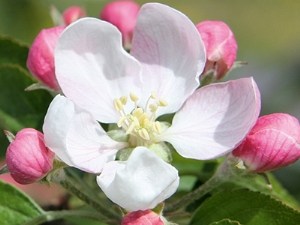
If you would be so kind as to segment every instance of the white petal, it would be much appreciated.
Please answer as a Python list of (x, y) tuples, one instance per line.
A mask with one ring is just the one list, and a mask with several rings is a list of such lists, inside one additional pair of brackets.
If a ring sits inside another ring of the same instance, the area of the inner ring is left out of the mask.
[(157, 3), (150, 3), (144, 5), (141, 9), (133, 38), (131, 54), (142, 63), (143, 69), (142, 77), (143, 81), (143, 100), (147, 99), (152, 92), (156, 92), (158, 97), (168, 102), (168, 106), (160, 109), (158, 115), (175, 112), (181, 107), (184, 102), (194, 91), (199, 85), (199, 77), (205, 65), (205, 49), (200, 36), (194, 25), (185, 15), (178, 11), (167, 6)]
[(145, 210), (154, 208), (155, 206), (169, 197), (175, 192), (179, 184), (179, 179), (177, 170), (172, 166), (156, 156), (153, 152), (144, 147), (137, 147), (133, 152), (127, 161), (116, 161), (106, 164), (101, 174), (97, 178), (98, 184), (110, 200), (129, 211)]
[(50, 105), (45, 118), (43, 129), (46, 146), (51, 150), (64, 162), (69, 165), (91, 173), (100, 173), (105, 163), (114, 160), (116, 154), (119, 149), (125, 147), (125, 144), (116, 142), (107, 136), (105, 132), (96, 120), (94, 120), (90, 114), (75, 107), (75, 105), (68, 99), (62, 96), (56, 96)]
[(170, 143), (174, 146), (178, 153), (185, 157), (204, 160), (218, 157), (227, 153), (237, 146), (247, 134), (256, 121), (260, 111), (260, 94), (255, 82), (252, 78), (246, 78), (224, 83), (213, 84), (199, 89), (189, 98), (181, 110), (174, 116), (172, 125), (161, 137), (161, 139)]
[(106, 22), (93, 18), (82, 18), (65, 29), (58, 41), (55, 53), (55, 58), (56, 76), (63, 93), (77, 105), (89, 112), (100, 122), (109, 123), (118, 122), (119, 115), (113, 106), (113, 100), (131, 92), (139, 94), (140, 81), (139, 77), (141, 65), (123, 49), (122, 44), (121, 33), (112, 25)]

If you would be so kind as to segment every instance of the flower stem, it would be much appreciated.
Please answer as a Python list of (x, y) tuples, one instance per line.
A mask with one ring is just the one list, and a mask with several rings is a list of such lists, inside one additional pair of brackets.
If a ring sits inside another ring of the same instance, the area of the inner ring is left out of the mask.
[(77, 210), (63, 210), (61, 211), (49, 211), (42, 214), (25, 223), (24, 225), (38, 225), (45, 222), (48, 222), (60, 219), (72, 217), (77, 217), (93, 219), (98, 221), (102, 221), (104, 220), (109, 223), (111, 224), (113, 224), (97, 213), (96, 212)]
[(225, 160), (217, 170), (213, 176), (202, 185), (198, 188), (184, 196), (173, 204), (166, 206), (165, 210), (164, 211), (166, 215), (171, 214), (173, 212), (185, 207), (195, 201), (199, 199), (225, 182), (232, 178), (234, 174), (232, 172), (230, 168), (230, 166), (227, 160)]
[(85, 190), (78, 185), (77, 186), (75, 181), (68, 176), (66, 174), (64, 170), (63, 169), (59, 169), (53, 173), (49, 179), (51, 181), (58, 183), (71, 193), (73, 194), (81, 200), (85, 202), (92, 207), (100, 214), (104, 217), (110, 220), (120, 221), (121, 217), (119, 214), (114, 211), (111, 211), (110, 208), (113, 208), (101, 204), (88, 194), (84, 192)]

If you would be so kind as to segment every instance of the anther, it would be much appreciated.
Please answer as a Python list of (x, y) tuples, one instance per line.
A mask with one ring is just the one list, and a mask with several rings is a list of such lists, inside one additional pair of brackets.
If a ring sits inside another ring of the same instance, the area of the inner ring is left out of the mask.
[(124, 106), (120, 100), (121, 99), (114, 99), (114, 107), (115, 107), (117, 111), (122, 111), (124, 107)]
[(159, 121), (156, 121), (153, 125), (153, 129), (156, 133), (160, 134), (162, 129), (161, 130), (161, 125)]
[(139, 99), (138, 96), (133, 93), (129, 93), (131, 94), (129, 95), (132, 102), (136, 103)]
[(151, 112), (156, 112), (158, 107), (158, 105), (156, 104), (151, 104), (150, 103), (149, 108)]
[(145, 140), (150, 140), (150, 137), (148, 131), (144, 128), (140, 129), (138, 132), (139, 136), (143, 138)]
[(157, 99), (157, 94), (154, 92), (152, 92), (150, 96), (150, 98), (155, 99)]
[(158, 104), (160, 107), (164, 107), (168, 105), (168, 103), (167, 102), (163, 100), (160, 100), (159, 99)]
[(127, 101), (127, 97), (125, 96), (123, 96), (119, 99), (123, 105), (126, 105)]

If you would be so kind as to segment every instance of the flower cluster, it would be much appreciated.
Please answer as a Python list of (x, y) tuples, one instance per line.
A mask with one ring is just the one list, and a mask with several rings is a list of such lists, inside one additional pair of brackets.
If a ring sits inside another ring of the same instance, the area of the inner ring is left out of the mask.
[(162, 217), (151, 210), (175, 193), (179, 185), (179, 177), (177, 169), (172, 165), (171, 156), (173, 148), (182, 157), (199, 160), (208, 160), (231, 154), (243, 161), (246, 167), (253, 172), (263, 172), (287, 165), (299, 159), (300, 129), (298, 120), (286, 114), (276, 114), (258, 118), (260, 113), (260, 93), (253, 78), (245, 78), (223, 82), (214, 83), (200, 87), (201, 80), (207, 76), (214, 76), (213, 81), (222, 79), (231, 69), (235, 61), (237, 52), (237, 44), (231, 29), (222, 21), (205, 21), (195, 25), (182, 13), (168, 6), (157, 3), (147, 3), (141, 7), (132, 1), (117, 1), (107, 5), (100, 14), (100, 19), (87, 17), (83, 9), (76, 7), (70, 8), (63, 13), (64, 25), (43, 30), (36, 38), (30, 50), (27, 63), (29, 70), (45, 85), (58, 93), (51, 103), (44, 120), (43, 133), (30, 129), (20, 131), (8, 148), (6, 159), (8, 167), (13, 177), (20, 183), (32, 183), (44, 177), (52, 168), (53, 157), (69, 166), (97, 175), (96, 182), (108, 198), (128, 212), (121, 224), (164, 224)]

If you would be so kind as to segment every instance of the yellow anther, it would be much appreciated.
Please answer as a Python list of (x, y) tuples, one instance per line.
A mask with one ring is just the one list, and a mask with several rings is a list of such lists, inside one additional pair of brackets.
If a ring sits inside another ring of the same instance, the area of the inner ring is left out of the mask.
[(153, 125), (153, 129), (155, 132), (160, 134), (162, 129), (161, 130), (161, 125), (159, 121), (156, 121)]
[(139, 122), (138, 118), (132, 116), (131, 118), (132, 122), (133, 123), (134, 123), (136, 127), (140, 127), (140, 120)]
[(135, 103), (139, 100), (138, 96), (133, 93), (130, 93), (130, 97), (131, 101)]
[(156, 104), (151, 104), (150, 103), (149, 108), (151, 112), (156, 112), (158, 107), (158, 105)]
[(124, 106), (120, 100), (118, 99), (114, 99), (114, 106), (117, 111), (122, 111), (124, 107)]
[(160, 107), (164, 107), (168, 105), (168, 103), (167, 102), (163, 100), (160, 100), (159, 99), (158, 104)]
[(122, 127), (123, 124), (127, 118), (124, 116), (123, 117), (122, 116), (118, 122), (117, 121), (117, 126), (120, 127)]
[(145, 140), (150, 140), (150, 137), (148, 131), (144, 128), (140, 129), (138, 132), (139, 136)]
[(150, 121), (148, 117), (144, 117), (141, 124), (142, 124), (142, 127), (146, 128), (150, 127), (151, 122)]
[(144, 112), (142, 108), (136, 108), (132, 113), (132, 115), (138, 117), (142, 115), (143, 113), (144, 115)]
[(152, 92), (150, 96), (150, 98), (155, 99), (157, 99), (157, 94), (154, 92)]
[(123, 96), (119, 99), (123, 105), (126, 105), (127, 101), (127, 97), (125, 96)]

